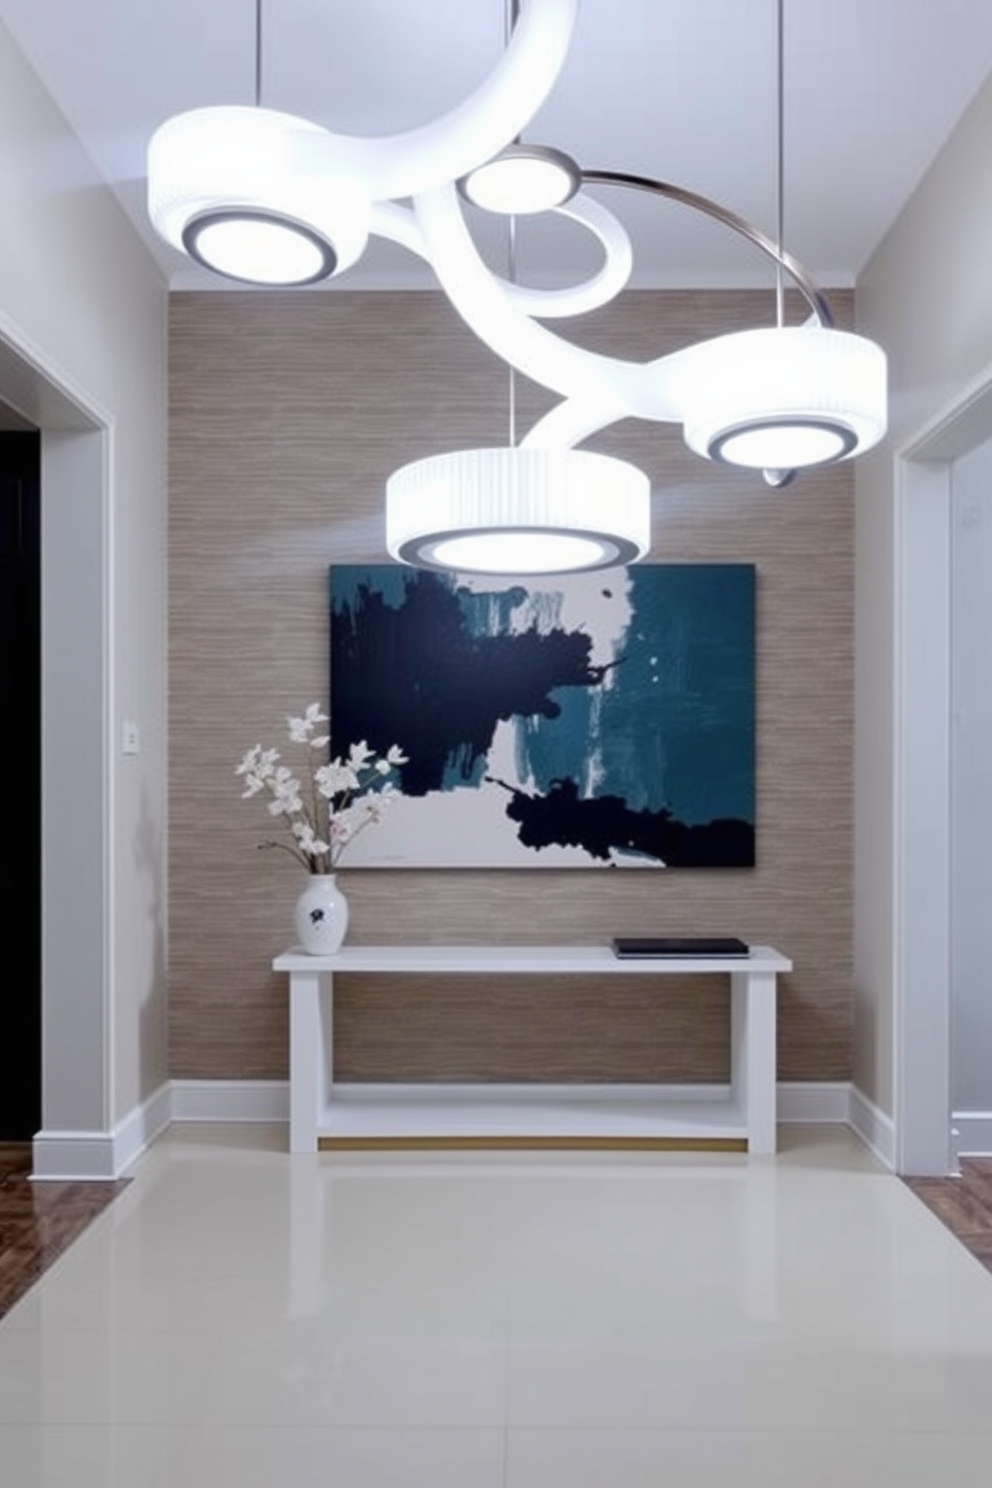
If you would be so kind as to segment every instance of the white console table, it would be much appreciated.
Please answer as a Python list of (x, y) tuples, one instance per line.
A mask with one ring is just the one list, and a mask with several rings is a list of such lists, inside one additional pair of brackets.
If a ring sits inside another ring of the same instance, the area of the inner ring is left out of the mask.
[[(792, 970), (792, 962), (773, 948), (753, 946), (748, 957), (620, 959), (607, 946), (391, 946), (347, 945), (331, 956), (313, 956), (291, 949), (274, 959), (273, 969), (290, 975), (290, 1151), (311, 1153), (319, 1148), (423, 1146), (562, 1147), (736, 1147), (758, 1155), (776, 1151), (776, 976)], [(440, 1084), (400, 1085), (333, 1081), (333, 983), (335, 973), (506, 975), (656, 976), (722, 974), (729, 977), (731, 1001), (731, 1078), (729, 1086), (559, 1084), (555, 1085)]]

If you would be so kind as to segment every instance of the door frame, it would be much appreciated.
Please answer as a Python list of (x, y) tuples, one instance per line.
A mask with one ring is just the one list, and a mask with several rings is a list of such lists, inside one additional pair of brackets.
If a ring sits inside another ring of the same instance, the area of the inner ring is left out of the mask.
[[(112, 799), (111, 504), (112, 420), (103, 409), (60, 368), (53, 366), (15, 325), (0, 314), (0, 398), (41, 431), (42, 781), (42, 1136), (71, 1135), (86, 1167), (85, 1134), (105, 1136), (113, 1110), (112, 921)], [(39, 1141), (35, 1140), (35, 1176), (63, 1176), (39, 1169)], [(53, 1150), (64, 1151), (66, 1144), (55, 1141)]]
[(893, 915), (894, 963), (893, 1049), (895, 1164), (898, 1173), (943, 1175), (957, 1171), (957, 1155), (952, 1128), (950, 932), (951, 646), (951, 485), (953, 461), (992, 437), (992, 366), (943, 411), (897, 450), (894, 463), (894, 678), (895, 752), (893, 783), (895, 869)]

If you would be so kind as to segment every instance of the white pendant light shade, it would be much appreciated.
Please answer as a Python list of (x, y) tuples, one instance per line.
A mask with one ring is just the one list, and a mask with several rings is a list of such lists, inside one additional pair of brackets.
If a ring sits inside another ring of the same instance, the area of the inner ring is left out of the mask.
[(626, 564), (644, 556), (650, 548), (650, 486), (645, 474), (629, 463), (604, 455), (568, 449), (497, 447), (435, 455), (400, 468), (387, 481), (386, 534), (388, 551), (397, 560), (423, 567), (460, 572), (526, 574), (598, 569)]
[(680, 400), (686, 444), (701, 456), (758, 469), (787, 470), (828, 463), (864, 452), (883, 438), (887, 424), (887, 370), (885, 354), (875, 343), (854, 334), (824, 327), (806, 326), (751, 330), (720, 337), (692, 348), (684, 357)]
[(221, 274), (242, 281), (275, 285), (309, 284), (350, 267), (363, 253), (367, 240), (371, 207), (357, 181), (334, 160), (334, 137), (305, 119), (254, 107), (216, 107), (190, 111), (168, 120), (151, 138), (148, 153), (148, 204), (151, 220), (162, 237)]

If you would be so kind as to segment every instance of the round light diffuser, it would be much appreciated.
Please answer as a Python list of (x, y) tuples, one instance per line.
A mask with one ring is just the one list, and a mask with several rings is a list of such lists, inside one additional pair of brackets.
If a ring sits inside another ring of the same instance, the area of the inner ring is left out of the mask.
[(304, 224), (265, 212), (244, 210), (207, 211), (191, 219), (183, 229), (182, 242), (188, 253), (204, 266), (229, 278), (260, 285), (294, 286), (316, 282), (333, 274), (338, 258), (333, 245)]
[(333, 136), (306, 120), (260, 108), (235, 106), (197, 109), (168, 119), (153, 135), (148, 152), (148, 201), (151, 220), (162, 237), (214, 271), (241, 282), (287, 286), (312, 283), (350, 267), (364, 253), (372, 206), (358, 183), (339, 163)]
[(582, 178), (581, 170), (573, 159), (563, 152), (545, 146), (516, 143), (506, 147), (492, 159), (478, 166), (458, 181), (458, 189), (466, 200), (488, 211), (508, 215), (528, 215), (554, 209), (569, 201), (579, 190)]
[(502, 574), (545, 574), (620, 566), (641, 559), (650, 548), (650, 487), (647, 475), (623, 460), (586, 451), (523, 447), (484, 448), (432, 456), (400, 468), (387, 482), (386, 533), (388, 552), (397, 560), (420, 567), (450, 571)]
[(762, 328), (724, 336), (691, 348), (684, 360), (684, 382), (679, 393), (686, 442), (698, 455), (751, 468), (785, 471), (829, 463), (863, 452), (881, 440), (886, 430), (886, 356), (875, 343), (854, 334), (820, 326)]

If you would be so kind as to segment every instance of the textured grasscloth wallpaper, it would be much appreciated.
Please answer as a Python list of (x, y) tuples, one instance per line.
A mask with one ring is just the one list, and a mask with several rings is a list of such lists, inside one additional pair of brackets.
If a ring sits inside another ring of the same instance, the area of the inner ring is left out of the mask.
[[(286, 987), (269, 963), (289, 943), (300, 872), (287, 856), (256, 851), (267, 824), (261, 804), (241, 801), (233, 767), (249, 744), (284, 742), (284, 715), (327, 693), (327, 569), (330, 564), (384, 560), (384, 486), (394, 467), (425, 454), (507, 440), (507, 371), (464, 328), (439, 294), (326, 292), (175, 294), (171, 308), (170, 687), (170, 934), (171, 1068), (174, 1078), (281, 1078), (287, 1075)], [(851, 946), (853, 476), (849, 465), (773, 492), (759, 478), (710, 465), (687, 453), (675, 428), (626, 421), (590, 445), (631, 458), (651, 475), (653, 491), (653, 561), (745, 561), (757, 564), (757, 867), (751, 870), (641, 871), (341, 871), (351, 908), (352, 941), (599, 942), (621, 932), (729, 932), (776, 946), (794, 958), (796, 971), (780, 981), (779, 1078), (789, 1081), (850, 1078)], [(336, 983), (336, 1075), (346, 1079), (719, 1080), (727, 1076), (727, 993), (721, 979), (606, 981), (562, 979), (368, 979)], [(769, 322), (772, 294), (633, 292), (566, 330), (585, 344), (641, 360), (720, 331)], [(554, 400), (520, 379), (519, 429)], [(838, 296), (838, 319), (849, 322), (850, 298)]]

